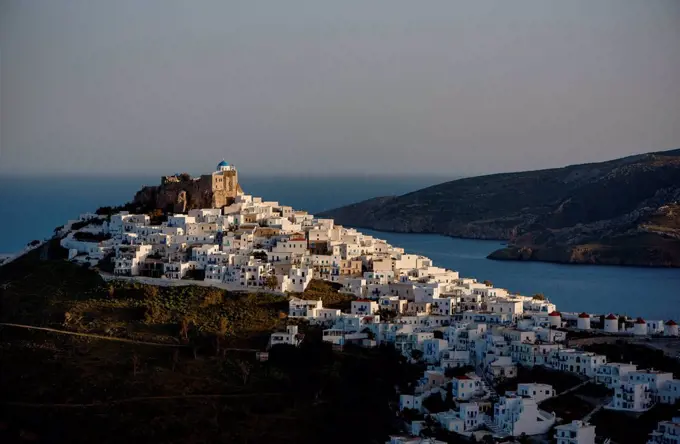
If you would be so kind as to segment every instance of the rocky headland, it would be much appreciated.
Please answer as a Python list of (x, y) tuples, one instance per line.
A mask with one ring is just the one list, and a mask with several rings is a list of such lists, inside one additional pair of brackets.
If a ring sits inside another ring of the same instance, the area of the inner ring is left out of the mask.
[(535, 260), (552, 262), (669, 267), (680, 267), (680, 149), (632, 156), (605, 162), (577, 165), (545, 170), (498, 174), (455, 180), (399, 196), (380, 197), (321, 213), (325, 217), (332, 217), (340, 224), (386, 231), (413, 233), (434, 233), (463, 238), (507, 240), (508, 246), (491, 254), (490, 259), (509, 260)]

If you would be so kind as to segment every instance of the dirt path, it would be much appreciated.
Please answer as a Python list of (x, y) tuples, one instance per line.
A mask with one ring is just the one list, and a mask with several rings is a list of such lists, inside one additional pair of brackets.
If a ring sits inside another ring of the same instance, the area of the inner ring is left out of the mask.
[(161, 347), (185, 348), (188, 345), (178, 344), (169, 344), (134, 340), (130, 339), (86, 333), (74, 332), (46, 327), (42, 327), (9, 323), (0, 323), (0, 327), (5, 327), (20, 328), (52, 332), (54, 333), (71, 335), (91, 338), (122, 342), (134, 344), (147, 345)]
[[(20, 328), (52, 332), (60, 334), (64, 334), (91, 338), (115, 341), (142, 345), (146, 345), (163, 347), (186, 348), (190, 345), (180, 344), (170, 344), (153, 342), (141, 341), (111, 336), (74, 332), (51, 328), (9, 323), (0, 323), (0, 327), (7, 327)], [(222, 348), (223, 351), (255, 352), (258, 352), (262, 350), (251, 348)]]
[(276, 392), (270, 393), (243, 393), (221, 394), (205, 394), (183, 395), (165, 396), (137, 397), (122, 399), (83, 404), (55, 403), (40, 403), (18, 402), (2, 402), (3, 405), (22, 407), (51, 408), (84, 408), (104, 406), (137, 402), (176, 400), (199, 399), (210, 399), (233, 398), (273, 396), (281, 395), (284, 393)]

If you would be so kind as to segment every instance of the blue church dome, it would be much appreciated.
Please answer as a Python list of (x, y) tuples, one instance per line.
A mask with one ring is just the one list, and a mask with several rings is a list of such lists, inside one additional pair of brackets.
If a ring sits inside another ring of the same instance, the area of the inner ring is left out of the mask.
[(219, 169), (222, 167), (228, 167), (229, 165), (226, 161), (222, 160), (217, 166), (218, 170)]

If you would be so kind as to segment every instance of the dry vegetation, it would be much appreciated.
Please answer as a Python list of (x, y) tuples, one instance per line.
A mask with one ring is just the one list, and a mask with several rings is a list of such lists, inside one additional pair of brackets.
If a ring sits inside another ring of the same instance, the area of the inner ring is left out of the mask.
[[(271, 349), (268, 362), (257, 362), (255, 350), (264, 350), (270, 331), (285, 325), (286, 296), (239, 294), (203, 287), (160, 288), (141, 285), (107, 284), (95, 273), (59, 259), (64, 253), (52, 243), (50, 252), (39, 251), (0, 269), (0, 322), (21, 324), (94, 335), (83, 337), (57, 332), (0, 326), (0, 390), (3, 394), (0, 415), (0, 441), (92, 443), (149, 442), (178, 443), (229, 442), (241, 443), (316, 442), (323, 433), (327, 442), (383, 442), (394, 429), (394, 416), (388, 405), (396, 400), (395, 385), (406, 385), (419, 377), (419, 370), (409, 367), (392, 349), (352, 350), (336, 354), (320, 340), (320, 332), (302, 323), (301, 328), (307, 335), (301, 348), (278, 347)], [(331, 286), (316, 281), (304, 297), (318, 296), (329, 304), (346, 304), (351, 298), (337, 293)], [(133, 343), (120, 340), (145, 341), (152, 344)]]

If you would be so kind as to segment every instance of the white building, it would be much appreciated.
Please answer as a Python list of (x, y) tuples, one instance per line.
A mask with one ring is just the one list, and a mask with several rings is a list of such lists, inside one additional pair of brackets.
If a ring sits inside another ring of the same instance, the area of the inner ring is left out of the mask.
[(680, 400), (680, 380), (674, 379), (665, 382), (656, 395), (656, 399), (661, 403), (668, 404), (674, 404)]
[(432, 363), (438, 363), (440, 360), (441, 354), (448, 349), (448, 341), (441, 339), (432, 338), (427, 340), (423, 341), (422, 346), (423, 358), (425, 362)]
[(351, 302), (351, 314), (360, 315), (370, 315), (374, 314), (378, 311), (379, 307), (378, 302), (366, 299), (359, 299)]
[(483, 394), (483, 390), (481, 380), (478, 376), (470, 374), (471, 375), (465, 375), (453, 377), (451, 382), (452, 384), (452, 394), (455, 400), (469, 400), (476, 396)]
[(629, 374), (637, 370), (637, 366), (634, 364), (617, 363), (611, 362), (613, 363), (607, 363), (602, 365), (597, 368), (595, 376), (595, 382), (606, 385), (608, 388), (613, 389), (621, 385), (627, 379)]
[(529, 397), (535, 399), (537, 403), (539, 403), (546, 399), (553, 397), (556, 393), (552, 386), (548, 384), (530, 383), (522, 383), (518, 385), (516, 393), (517, 395), (525, 397)]
[(654, 404), (650, 388), (648, 383), (636, 382), (627, 381), (614, 389), (615, 391), (613, 399), (605, 408), (613, 410), (619, 410), (631, 412), (643, 412), (649, 410)]
[(405, 409), (412, 409), (416, 410), (420, 412), (423, 410), (422, 403), (424, 396), (422, 395), (413, 395), (401, 394), (399, 402), (399, 410), (402, 411)]
[(673, 417), (672, 420), (660, 421), (657, 426), (656, 430), (651, 433), (647, 444), (680, 444), (680, 417)]
[(135, 276), (139, 275), (139, 265), (152, 252), (152, 245), (118, 245), (116, 248), (116, 254), (114, 260), (114, 274), (121, 276)]
[(504, 379), (509, 379), (517, 377), (517, 364), (513, 362), (510, 356), (497, 356), (487, 365), (485, 373), (492, 380), (496, 381)]
[(523, 314), (523, 301), (515, 299), (506, 299), (500, 298), (496, 300), (488, 303), (488, 309), (493, 313), (503, 313), (510, 314), (513, 320), (519, 316)]
[(288, 313), (289, 317), (313, 317), (316, 310), (323, 308), (323, 304), (321, 300), (305, 300), (298, 298), (293, 297), (289, 301), (289, 311)]
[(443, 368), (453, 368), (462, 367), (466, 366), (471, 365), (470, 352), (466, 350), (446, 350), (441, 352), (441, 357), (440, 366)]
[(549, 366), (557, 370), (572, 372), (581, 374), (590, 377), (595, 377), (598, 366), (606, 364), (606, 357), (590, 352), (579, 351), (571, 349), (560, 349), (550, 357)]
[(502, 434), (514, 436), (519, 436), (523, 434), (530, 435), (535, 435), (547, 433), (555, 422), (555, 415), (541, 410), (538, 407), (535, 399), (508, 395), (501, 397), (498, 402), (494, 405), (494, 422), (495, 426)]
[(287, 292), (303, 293), (313, 278), (313, 270), (308, 268), (300, 268), (294, 267), (290, 269), (288, 276), (283, 276), (280, 285), (281, 291)]
[(555, 433), (554, 437), (558, 444), (595, 444), (595, 426), (583, 422), (578, 420), (575, 420), (570, 423), (561, 425), (555, 427)]
[(463, 434), (476, 430), (482, 423), (481, 419), (482, 415), (478, 404), (474, 402), (467, 402), (465, 403), (459, 403), (457, 411), (452, 410), (439, 413), (433, 416), (445, 430), (456, 433)]
[(271, 334), (270, 339), (269, 346), (272, 347), (276, 345), (282, 344), (298, 346), (302, 341), (305, 335), (298, 333), (298, 326), (292, 325), (286, 326), (286, 332), (276, 332)]

